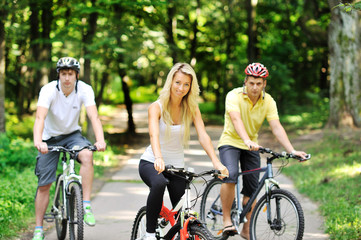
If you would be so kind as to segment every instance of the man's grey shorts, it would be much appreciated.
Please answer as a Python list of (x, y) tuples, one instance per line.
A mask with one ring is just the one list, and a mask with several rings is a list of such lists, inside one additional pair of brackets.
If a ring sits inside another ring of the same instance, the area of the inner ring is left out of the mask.
[[(223, 146), (219, 147), (219, 151), (220, 159), (223, 165), (228, 169), (229, 173), (229, 177), (224, 179), (223, 182), (228, 183), (236, 183), (237, 181), (239, 170), (239, 163), (241, 166), (241, 170), (244, 171), (255, 169), (260, 167), (260, 156), (258, 151), (252, 151), (241, 149), (228, 145)], [(253, 192), (257, 189), (259, 180), (259, 173), (255, 173), (242, 176), (243, 184), (242, 194), (246, 196), (250, 197)]]
[[(56, 180), (56, 172), (59, 160), (60, 152), (48, 152), (47, 154), (43, 154), (39, 153), (37, 157), (37, 161), (35, 169), (35, 174), (38, 178), (38, 186), (44, 186), (50, 184)], [(75, 132), (65, 135), (56, 136), (49, 139), (45, 141), (48, 146), (62, 146), (66, 148), (71, 148), (76, 145), (80, 147), (89, 146), (92, 144), (84, 137), (83, 137), (80, 131), (75, 131)]]

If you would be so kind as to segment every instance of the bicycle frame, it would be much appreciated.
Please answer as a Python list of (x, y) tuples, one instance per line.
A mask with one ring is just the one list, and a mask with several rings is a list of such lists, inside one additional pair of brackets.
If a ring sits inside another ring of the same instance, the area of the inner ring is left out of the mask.
[(57, 185), (56, 188), (52, 207), (57, 213), (56, 217), (61, 218), (59, 215), (61, 212), (56, 207), (56, 197), (59, 193), (60, 183), (63, 182), (63, 193), (66, 193), (61, 197), (63, 197), (63, 201), (66, 209), (66, 211), (64, 211), (65, 216), (61, 217), (70, 220), (68, 216), (69, 216), (69, 212), (68, 199), (70, 195), (71, 189), (71, 185), (73, 184), (77, 184), (81, 187), (82, 182), (82, 178), (81, 176), (76, 174), (75, 172), (74, 165), (74, 161), (73, 157), (75, 156), (70, 156), (69, 163), (70, 164), (67, 164), (67, 160), (66, 153), (63, 153), (62, 159), (62, 163), (63, 173), (59, 176), (59, 180)]
[[(186, 181), (185, 192), (175, 207), (171, 210), (164, 206), (164, 202), (161, 210), (160, 215), (166, 222), (169, 221), (172, 227), (167, 231), (166, 235), (162, 236), (163, 233), (159, 232), (158, 231), (160, 239), (170, 240), (174, 238), (175, 235), (178, 231), (180, 240), (184, 240), (189, 239), (190, 235), (188, 231), (188, 226), (194, 223), (199, 224), (203, 223), (198, 219), (199, 215), (196, 211), (192, 210), (192, 206), (190, 198), (190, 187), (192, 180), (196, 177), (204, 176), (202, 174), (197, 176), (188, 175), (185, 179)], [(210, 171), (203, 174), (207, 175), (212, 174), (216, 174), (216, 171)], [(199, 240), (199, 236), (195, 235), (195, 240)], [(178, 212), (179, 214), (176, 220), (174, 217)], [(163, 220), (160, 221), (163, 222)]]
[[(188, 224), (192, 221), (197, 221), (198, 215), (195, 211), (191, 211), (191, 207), (190, 196), (189, 192), (190, 192), (189, 182), (187, 182), (186, 185), (185, 193), (177, 204), (174, 209), (170, 210), (163, 204), (160, 214), (161, 217), (165, 219), (165, 221), (169, 221), (172, 227), (167, 233), (167, 234), (162, 237), (163, 233), (159, 233), (162, 240), (163, 239), (170, 239), (174, 236), (174, 231), (178, 231), (178, 228), (180, 228), (179, 233), (180, 231), (180, 240), (185, 240), (189, 237), (188, 228)], [(178, 212), (181, 208), (183, 209), (177, 219), (174, 219), (174, 217)], [(190, 216), (186, 219), (185, 218), (186, 216)], [(180, 219), (180, 221), (176, 221)]]
[[(267, 198), (267, 203), (269, 200), (269, 193), (272, 187), (279, 188), (279, 184), (273, 177), (272, 162), (273, 158), (267, 158), (267, 166), (265, 167), (255, 169), (239, 173), (237, 182), (236, 187), (237, 190), (236, 194), (237, 212), (237, 216), (239, 216), (237, 220), (238, 221), (236, 227), (239, 234), (240, 232), (238, 228), (239, 224), (247, 221), (246, 214), (252, 209), (252, 204), (256, 199), (263, 187), (265, 187), (265, 190)], [(251, 196), (248, 202), (244, 207), (244, 209), (242, 209), (241, 201), (240, 184), (239, 178), (243, 175), (258, 173), (262, 173), (260, 172), (265, 172), (261, 179), (255, 192)], [(268, 220), (270, 223), (270, 214), (271, 210), (268, 204), (267, 211)]]

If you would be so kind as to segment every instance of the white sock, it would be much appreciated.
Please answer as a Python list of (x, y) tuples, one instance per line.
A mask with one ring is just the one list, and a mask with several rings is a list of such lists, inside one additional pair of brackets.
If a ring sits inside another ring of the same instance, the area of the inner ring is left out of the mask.
[(150, 233), (146, 232), (146, 237), (149, 237), (147, 236), (151, 237), (155, 237), (155, 233)]
[(91, 207), (91, 202), (89, 201), (83, 201), (83, 207), (85, 211), (87, 206), (88, 208), (88, 206)]

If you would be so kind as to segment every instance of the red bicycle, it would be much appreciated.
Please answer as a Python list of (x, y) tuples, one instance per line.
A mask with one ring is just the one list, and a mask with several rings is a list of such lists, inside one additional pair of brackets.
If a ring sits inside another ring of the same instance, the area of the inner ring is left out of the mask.
[[(199, 218), (198, 213), (193, 210), (195, 204), (192, 205), (190, 199), (190, 187), (193, 179), (208, 175), (217, 176), (220, 172), (216, 170), (205, 171), (201, 173), (197, 174), (191, 171), (187, 171), (182, 168), (175, 168), (171, 166), (166, 166), (166, 171), (169, 173), (174, 174), (186, 180), (186, 186), (185, 193), (174, 209), (169, 209), (163, 204), (158, 220), (156, 231), (156, 238), (158, 239), (170, 240), (174, 239), (181, 240), (196, 240), (200, 239), (205, 240), (213, 240), (214, 238), (205, 225)], [(146, 206), (143, 206), (138, 212), (134, 221), (131, 236), (131, 240), (140, 240), (144, 238), (146, 231)]]

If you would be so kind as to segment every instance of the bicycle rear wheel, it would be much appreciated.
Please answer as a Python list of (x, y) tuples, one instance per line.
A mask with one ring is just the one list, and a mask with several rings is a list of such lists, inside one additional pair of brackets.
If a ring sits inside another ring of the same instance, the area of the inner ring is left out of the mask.
[(134, 221), (131, 234), (131, 240), (143, 239), (145, 237), (146, 231), (146, 206), (143, 206), (138, 212)]
[(81, 240), (83, 239), (84, 229), (84, 223), (83, 218), (84, 214), (83, 207), (83, 201), (81, 189), (79, 185), (77, 184), (73, 184), (71, 188), (71, 194), (69, 200), (69, 210), (70, 214), (69, 219), (69, 230), (70, 240)]
[[(189, 238), (185, 238), (188, 240), (215, 240), (214, 236), (207, 230), (207, 228), (195, 223), (188, 226), (188, 230)], [(180, 238), (179, 233), (176, 237), (176, 240), (180, 240)]]
[(210, 180), (205, 189), (201, 200), (200, 213), (200, 219), (205, 222), (208, 229), (212, 236), (217, 240), (224, 240), (229, 237), (226, 235), (222, 236), (223, 224), (223, 217), (222, 206), (220, 196), (220, 192), (222, 181), (217, 178)]
[[(269, 206), (266, 199), (266, 195), (262, 196), (261, 198), (257, 203), (252, 214), (250, 225), (250, 229), (251, 239), (259, 240), (260, 239), (292, 239), (299, 240), (303, 238), (304, 228), (304, 217), (302, 207), (294, 195), (287, 191), (282, 189), (271, 190)], [(268, 221), (267, 213), (270, 209), (271, 225)]]
[(64, 196), (65, 196), (63, 185), (64, 184), (62, 180), (59, 180), (61, 175), (60, 174), (57, 178), (56, 185), (54, 185), (59, 187), (59, 189), (56, 196), (55, 197), (55, 209), (53, 209), (53, 210), (55, 214), (55, 221), (57, 236), (59, 240), (64, 240), (66, 236), (67, 228), (67, 222), (65, 210)]

